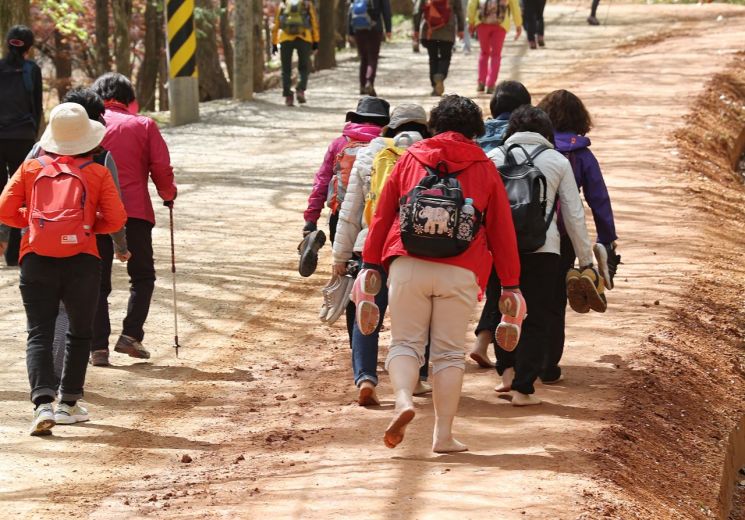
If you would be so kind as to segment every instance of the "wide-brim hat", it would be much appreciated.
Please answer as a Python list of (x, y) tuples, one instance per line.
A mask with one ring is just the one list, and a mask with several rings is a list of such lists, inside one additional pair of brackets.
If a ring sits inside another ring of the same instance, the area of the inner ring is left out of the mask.
[(383, 99), (371, 96), (365, 96), (359, 100), (355, 111), (349, 111), (346, 115), (346, 121), (353, 121), (358, 118), (371, 119), (381, 123), (381, 126), (387, 124), (391, 118), (389, 114), (390, 108), (389, 103)]
[(98, 147), (104, 138), (106, 130), (103, 124), (97, 121), (90, 120), (84, 108), (76, 103), (62, 103), (51, 111), (49, 123), (40, 141), (40, 145), (43, 150), (54, 154), (71, 156), (78, 155), (91, 151)]
[(390, 121), (387, 126), (382, 129), (383, 135), (389, 128), (394, 130), (405, 124), (412, 123), (417, 123), (426, 126), (427, 124), (427, 114), (423, 107), (415, 104), (403, 104), (396, 107), (391, 114)]

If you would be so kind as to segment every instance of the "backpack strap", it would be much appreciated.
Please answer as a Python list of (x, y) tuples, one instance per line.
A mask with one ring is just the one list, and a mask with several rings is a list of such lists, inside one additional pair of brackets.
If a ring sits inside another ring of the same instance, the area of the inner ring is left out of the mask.
[(544, 145), (538, 145), (538, 147), (534, 150), (532, 154), (529, 155), (531, 161), (534, 161), (539, 155), (545, 151), (550, 149), (548, 146)]
[(29, 60), (24, 60), (23, 67), (22, 66), (24, 87), (29, 94), (33, 94), (33, 83), (31, 75), (33, 67), (33, 62)]

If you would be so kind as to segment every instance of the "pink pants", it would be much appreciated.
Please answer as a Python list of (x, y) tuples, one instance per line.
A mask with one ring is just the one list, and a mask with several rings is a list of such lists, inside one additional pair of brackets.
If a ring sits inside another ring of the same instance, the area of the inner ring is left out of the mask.
[(506, 35), (505, 29), (499, 24), (483, 24), (477, 25), (477, 30), (480, 47), (478, 82), (484, 84), (490, 88), (495, 86), (500, 68), (502, 50)]

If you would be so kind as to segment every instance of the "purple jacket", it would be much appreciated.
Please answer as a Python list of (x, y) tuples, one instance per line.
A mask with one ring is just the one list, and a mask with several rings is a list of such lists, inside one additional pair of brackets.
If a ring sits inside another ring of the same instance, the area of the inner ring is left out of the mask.
[(308, 206), (304, 214), (304, 221), (316, 223), (319, 219), (328, 195), (328, 188), (333, 175), (333, 169), (336, 157), (347, 143), (352, 140), (368, 143), (376, 137), (380, 136), (381, 127), (370, 123), (356, 123), (346, 122), (341, 136), (332, 141), (328, 148), (321, 166), (315, 175), (312, 191), (308, 200)]
[(590, 139), (584, 136), (561, 132), (555, 132), (555, 148), (567, 157), (571, 163), (577, 184), (592, 212), (597, 232), (597, 242), (604, 244), (609, 244), (617, 239), (611, 202), (598, 161), (590, 149)]

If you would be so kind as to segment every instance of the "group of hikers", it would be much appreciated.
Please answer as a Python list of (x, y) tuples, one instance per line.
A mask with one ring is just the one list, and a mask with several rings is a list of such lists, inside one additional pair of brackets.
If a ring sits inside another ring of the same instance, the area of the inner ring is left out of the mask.
[[(152, 239), (155, 215), (148, 189), (148, 178), (152, 179), (164, 204), (172, 208), (177, 192), (167, 146), (154, 120), (138, 114), (134, 90), (128, 78), (115, 72), (102, 75), (88, 88), (71, 89), (50, 114), (48, 124), (37, 144), (43, 114), (41, 70), (28, 56), (35, 38), (28, 26), (14, 26), (6, 36), (7, 55), (0, 63), (0, 176), (4, 187), (0, 200), (0, 218), (4, 231), (0, 236), (0, 249), (5, 250), (8, 265), (20, 265), (20, 290), (26, 314), (28, 334), (26, 360), (34, 412), (30, 435), (49, 435), (54, 424), (71, 424), (88, 420), (88, 411), (77, 402), (83, 397), (87, 365), (109, 366), (109, 339), (111, 331), (108, 297), (112, 290), (111, 279), (113, 258), (126, 262), (130, 285), (129, 301), (114, 351), (134, 358), (149, 359), (150, 353), (143, 345), (144, 331), (156, 279)], [(52, 346), (62, 343), (61, 370), (56, 370)]]
[[(546, 0), (414, 0), (412, 12), (412, 34), (414, 52), (419, 52), (420, 44), (427, 50), (429, 61), (429, 76), (432, 96), (443, 96), (456, 41), (463, 40), (465, 52), (470, 52), (470, 37), (478, 38), (480, 46), (478, 69), (477, 91), (492, 94), (498, 79), (504, 42), (511, 26), (515, 24), (515, 40), (519, 40), (524, 26), (530, 50), (545, 47), (544, 26), (544, 12)], [(275, 14), (272, 26), (272, 54), (280, 54), (283, 97), (287, 106), (294, 106), (294, 101), (305, 105), (312, 54), (319, 47), (320, 35), (317, 9), (313, 0), (281, 0)], [(376, 96), (375, 84), (382, 42), (392, 39), (393, 24), (390, 0), (349, 0), (346, 25), (343, 29), (351, 45), (356, 46), (359, 59), (359, 95)], [(587, 20), (590, 25), (600, 25), (596, 15), (599, 0), (593, 0), (591, 14)], [(294, 93), (292, 89), (292, 61), (296, 51), (298, 75)]]
[[(332, 324), (344, 313), (352, 356), (353, 380), (360, 406), (377, 406), (379, 332), (389, 309), (391, 342), (385, 362), (395, 397), (395, 414), (383, 436), (386, 447), (398, 446), (416, 413), (412, 397), (432, 391), (435, 414), (433, 450), (440, 453), (464, 451), (466, 447), (452, 436), (452, 425), (458, 407), (465, 366), (464, 340), (477, 301), (486, 296), (470, 357), (482, 368), (496, 368), (499, 380), (495, 390), (517, 406), (539, 405), (535, 383), (553, 384), (563, 380), (560, 366), (565, 339), (566, 303), (577, 313), (606, 312), (605, 289), (611, 289), (620, 257), (616, 251), (616, 234), (611, 201), (597, 160), (589, 148), (592, 119), (580, 98), (566, 90), (551, 91), (535, 107), (526, 86), (514, 80), (497, 83), (490, 103), (491, 117), (484, 122), (480, 107), (469, 98), (453, 94), (443, 97), (428, 116), (420, 105), (404, 103), (391, 110), (387, 101), (370, 95), (360, 99), (356, 110), (348, 112), (342, 134), (331, 143), (316, 176), (304, 215), (303, 239), (298, 247), (300, 275), (309, 276), (317, 269), (319, 251), (327, 236), (317, 225), (325, 204), (330, 209), (329, 234), (333, 251), (332, 277), (322, 291), (321, 321)], [(591, 208), (597, 233), (597, 243), (591, 243), (580, 191)], [(486, 351), (493, 343), (496, 365)], [(429, 363), (432, 367), (432, 387), (427, 383)]]

